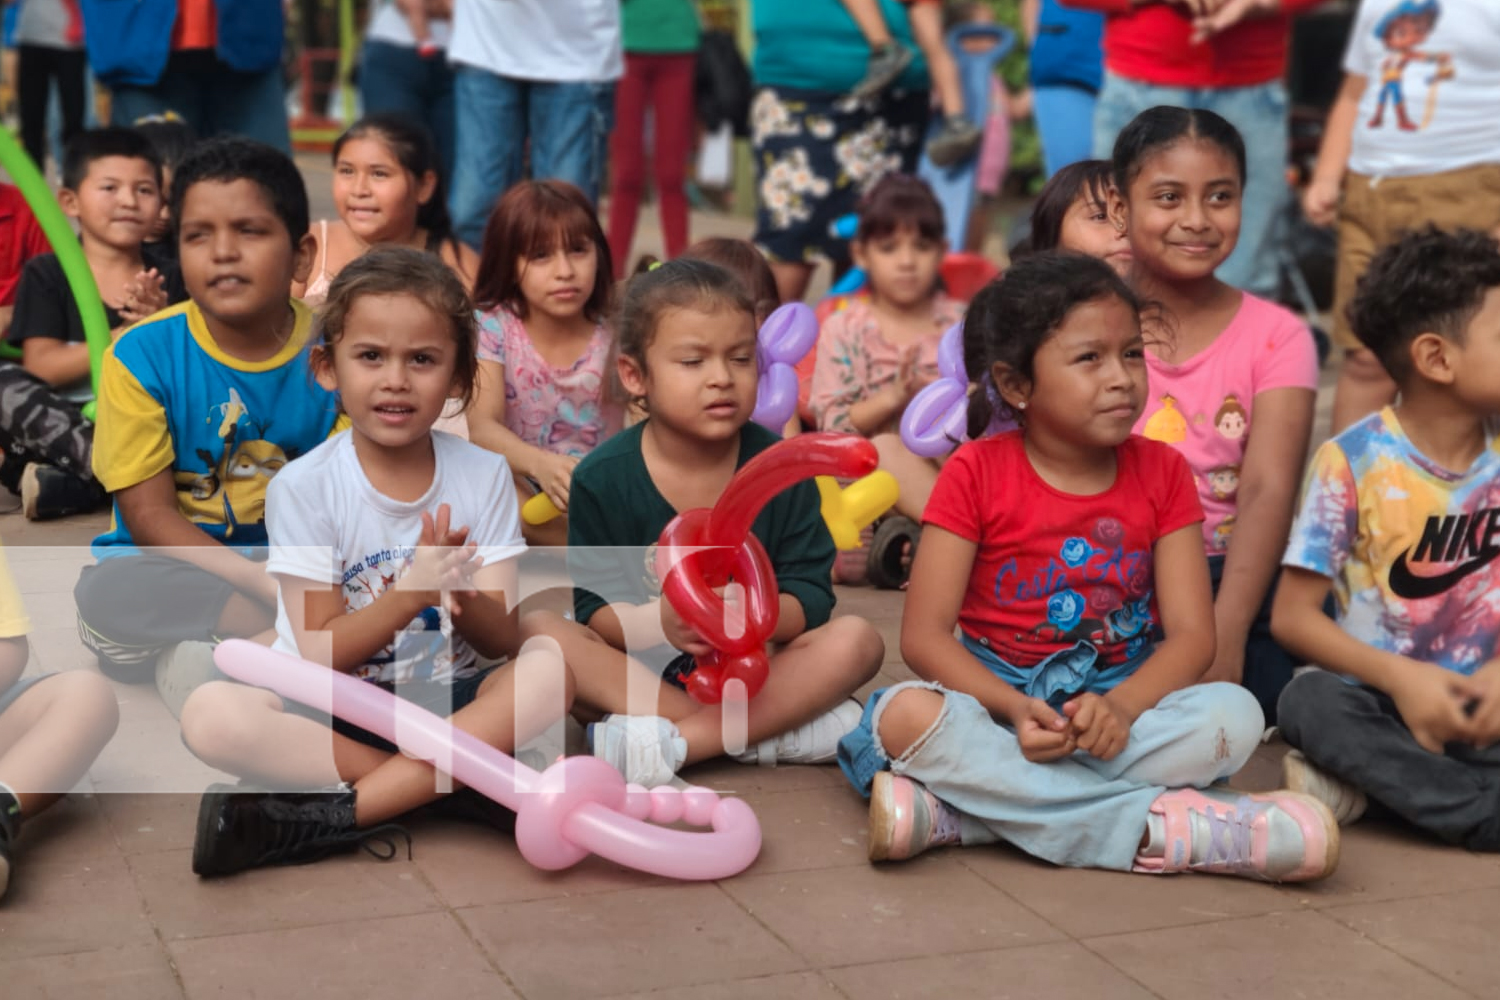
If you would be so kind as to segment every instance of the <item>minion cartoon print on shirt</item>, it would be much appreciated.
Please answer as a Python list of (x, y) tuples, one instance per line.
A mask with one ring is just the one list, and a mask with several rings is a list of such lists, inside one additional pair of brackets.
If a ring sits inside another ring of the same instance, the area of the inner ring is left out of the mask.
[(220, 443), (217, 453), (203, 448), (196, 449), (196, 456), (202, 466), (196, 471), (181, 469), (174, 474), (183, 510), (191, 512), (191, 519), (225, 525), (225, 540), (233, 540), (240, 522), (257, 523), (263, 519), (265, 484), (289, 461), (282, 449), (266, 438), (266, 425), (255, 417), (234, 387), (228, 387), (228, 400), (210, 407), (204, 422), (216, 426), (216, 435)]

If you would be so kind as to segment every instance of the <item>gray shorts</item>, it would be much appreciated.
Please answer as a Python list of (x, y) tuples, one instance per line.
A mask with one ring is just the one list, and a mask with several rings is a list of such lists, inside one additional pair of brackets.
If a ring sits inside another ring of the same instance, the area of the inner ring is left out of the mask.
[(22, 678), (0, 693), (0, 715), (4, 714), (20, 697), (37, 684), (55, 675), (53, 672), (42, 675)]

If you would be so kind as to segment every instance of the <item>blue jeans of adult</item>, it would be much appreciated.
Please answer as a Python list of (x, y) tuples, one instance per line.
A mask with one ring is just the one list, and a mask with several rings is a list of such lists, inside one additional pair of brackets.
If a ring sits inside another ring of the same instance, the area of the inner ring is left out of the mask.
[(451, 190), (456, 127), (455, 122), (454, 71), (440, 54), (429, 58), (421, 57), (415, 48), (371, 39), (364, 44), (359, 83), (363, 109), (366, 114), (398, 113), (425, 125), (433, 136), (440, 163), (439, 173), (444, 191)]
[(128, 126), (140, 118), (173, 110), (188, 122), (200, 137), (227, 134), (245, 136), (290, 153), (291, 147), (283, 80), (280, 67), (257, 73), (238, 72), (221, 61), (211, 50), (185, 50), (172, 53), (161, 78), (150, 87), (120, 86), (113, 88), (111, 118), (114, 125)]
[[(875, 774), (882, 769), (913, 779), (961, 814), (961, 840), (966, 845), (1004, 840), (1039, 858), (1063, 866), (1132, 870), (1152, 803), (1167, 789), (1207, 786), (1237, 773), (1259, 744), (1264, 722), (1254, 697), (1238, 686), (1225, 683), (1200, 684), (1170, 693), (1134, 720), (1125, 750), (1108, 762), (1080, 752), (1046, 764), (1026, 760), (1013, 730), (995, 721), (975, 697), (926, 682), (905, 682), (871, 694), (859, 727), (840, 740), (838, 762), (856, 789), (867, 796)], [(902, 756), (891, 758), (879, 740), (880, 717), (893, 698), (913, 687), (941, 693), (945, 704), (929, 728)]]
[(1108, 160), (1118, 133), (1138, 114), (1154, 106), (1168, 105), (1213, 111), (1228, 120), (1242, 135), (1247, 155), (1247, 176), (1242, 201), (1242, 218), (1238, 246), (1217, 273), (1224, 282), (1259, 296), (1276, 299), (1280, 285), (1276, 246), (1281, 211), (1288, 193), (1285, 175), (1288, 138), (1288, 101), (1284, 85), (1279, 81), (1247, 87), (1215, 89), (1159, 86), (1131, 80), (1107, 72), (1094, 117), (1094, 154)]
[(1033, 113), (1040, 138), (1046, 175), (1050, 177), (1064, 167), (1092, 156), (1094, 119), (1097, 94), (1082, 87), (1063, 85), (1049, 85), (1033, 87)]
[(497, 198), (523, 177), (525, 145), (530, 140), (530, 177), (563, 180), (578, 186), (591, 202), (598, 202), (609, 131), (613, 116), (614, 84), (610, 82), (550, 82), (515, 79), (461, 64), (456, 70), (457, 144), (453, 191), (450, 204), (457, 236), (472, 247), (480, 248), (487, 218)]

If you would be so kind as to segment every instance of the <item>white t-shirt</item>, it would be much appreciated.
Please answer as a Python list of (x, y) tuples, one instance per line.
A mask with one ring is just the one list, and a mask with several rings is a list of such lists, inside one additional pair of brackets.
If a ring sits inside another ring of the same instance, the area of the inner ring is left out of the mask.
[[(1437, 5), (1424, 0), (1363, 0), (1345, 53), (1344, 70), (1368, 79), (1353, 132), (1349, 169), (1354, 172), (1375, 177), (1424, 175), (1500, 161), (1500, 3), (1495, 0), (1443, 0)], [(1439, 8), (1429, 36), (1405, 32), (1422, 22), (1411, 16), (1392, 30), (1408, 11)], [(1415, 44), (1398, 51), (1387, 43), (1403, 35), (1415, 38)]]
[[(393, 585), (409, 567), (421, 527), (421, 515), (447, 502), (454, 527), (468, 526), (484, 566), (517, 556), (525, 550), (515, 489), (506, 459), (452, 435), (434, 431), (435, 473), (431, 487), (418, 501), (398, 502), (375, 490), (358, 461), (350, 432), (332, 438), (280, 470), (267, 487), (266, 522), (270, 545), (269, 571), (321, 583), (341, 583), (346, 613), (366, 607)], [(430, 607), (410, 623), (397, 639), (352, 674), (368, 680), (401, 683), (413, 680), (449, 681), (476, 673), (474, 650), (454, 631), (447, 611)], [(278, 600), (275, 649), (294, 654), (299, 652), (283, 598)]]
[(502, 76), (520, 79), (557, 82), (602, 82), (620, 79), (624, 70), (621, 29), (620, 0), (455, 0), (453, 34), (449, 49), (450, 62), (472, 66)]
[[(371, 19), (366, 31), (366, 40), (378, 41), (410, 48), (415, 46), (415, 39), (405, 18), (392, 0), (387, 0)], [(446, 48), (451, 37), (451, 26), (448, 20), (429, 20), (429, 29), (432, 41), (439, 47)]]

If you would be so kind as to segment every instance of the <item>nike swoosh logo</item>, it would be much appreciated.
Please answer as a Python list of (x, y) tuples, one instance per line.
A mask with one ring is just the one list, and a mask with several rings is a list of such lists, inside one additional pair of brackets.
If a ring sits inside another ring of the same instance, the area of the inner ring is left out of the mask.
[(1487, 550), (1443, 573), (1433, 576), (1425, 576), (1414, 574), (1407, 565), (1407, 552), (1400, 553), (1389, 571), (1388, 581), (1391, 592), (1404, 599), (1421, 599), (1436, 596), (1446, 591), (1464, 578), (1500, 556), (1500, 546)]

